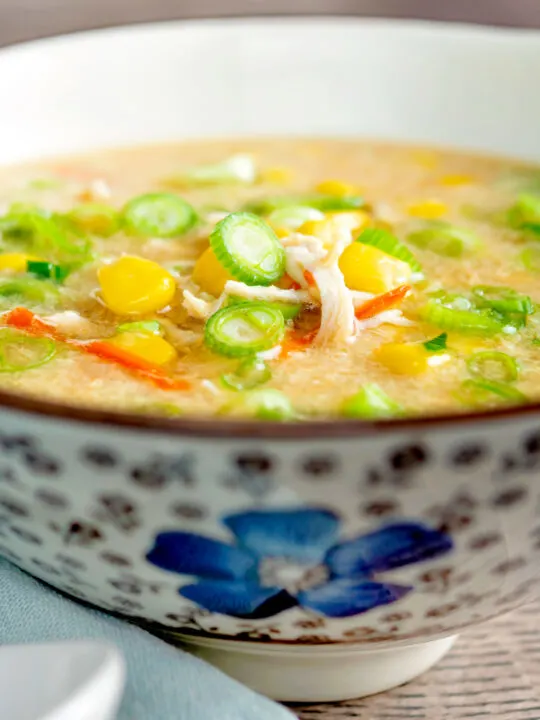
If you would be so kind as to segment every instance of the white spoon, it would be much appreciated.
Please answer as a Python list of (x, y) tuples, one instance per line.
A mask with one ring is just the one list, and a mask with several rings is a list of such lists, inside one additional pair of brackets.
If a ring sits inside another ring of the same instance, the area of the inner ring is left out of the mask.
[(114, 720), (122, 695), (125, 677), (125, 666), (121, 655), (115, 648), (105, 643), (92, 641), (75, 641), (33, 645), (0, 646), (0, 717), (7, 720)]

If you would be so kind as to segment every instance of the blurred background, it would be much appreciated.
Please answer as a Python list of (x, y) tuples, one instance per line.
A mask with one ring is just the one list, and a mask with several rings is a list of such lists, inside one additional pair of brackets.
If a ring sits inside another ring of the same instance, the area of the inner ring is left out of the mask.
[(300, 14), (331, 14), (433, 19), (518, 26), (540, 27), (540, 0), (0, 0), (0, 45), (54, 34), (127, 23), (178, 18), (243, 15)]

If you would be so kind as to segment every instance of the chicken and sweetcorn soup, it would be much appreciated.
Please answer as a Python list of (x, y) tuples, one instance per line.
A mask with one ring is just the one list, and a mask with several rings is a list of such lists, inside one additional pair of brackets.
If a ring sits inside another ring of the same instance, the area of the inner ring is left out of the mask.
[(97, 153), (90, 156), (0, 170), (0, 389), (73, 404), (149, 414), (246, 417), (268, 420), (296, 420), (325, 417), (373, 418), (437, 414), (531, 402), (540, 396), (540, 288), (540, 170), (510, 162), (451, 152), (351, 141), (250, 140), (243, 142), (203, 142)]

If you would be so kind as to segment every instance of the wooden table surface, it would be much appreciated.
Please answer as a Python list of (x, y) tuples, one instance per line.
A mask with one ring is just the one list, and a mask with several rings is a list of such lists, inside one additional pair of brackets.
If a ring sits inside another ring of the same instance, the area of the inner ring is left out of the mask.
[(302, 720), (458, 720), (540, 720), (540, 602), (523, 608), (519, 611), (468, 631), (458, 641), (451, 653), (437, 666), (417, 680), (393, 691), (362, 700), (350, 701), (328, 705), (323, 704), (292, 708)]

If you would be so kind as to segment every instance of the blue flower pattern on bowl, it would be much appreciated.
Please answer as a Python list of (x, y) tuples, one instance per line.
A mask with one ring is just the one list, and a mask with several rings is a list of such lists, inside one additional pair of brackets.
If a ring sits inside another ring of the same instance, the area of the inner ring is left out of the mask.
[(329, 510), (312, 508), (278, 510), (272, 509), (247, 511), (225, 516), (222, 520), (237, 541), (234, 545), (190, 532), (170, 531), (158, 534), (146, 560), (165, 571), (197, 577), (199, 581), (180, 587), (179, 594), (210, 612), (241, 618), (257, 619), (268, 618), (292, 607), (299, 606), (330, 618), (344, 618), (358, 615), (380, 606), (392, 604), (412, 591), (413, 587), (381, 582), (378, 574), (438, 557), (450, 552), (454, 544), (448, 535), (415, 522), (396, 522), (357, 537), (339, 542), (339, 518)]

